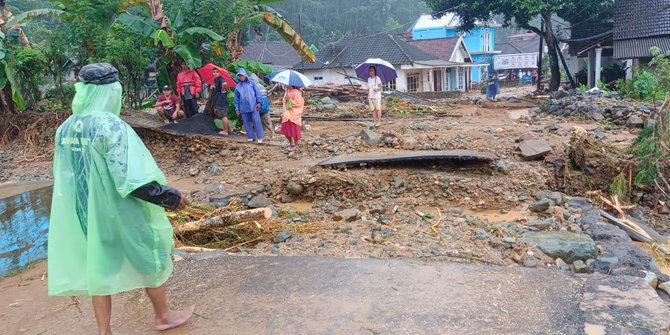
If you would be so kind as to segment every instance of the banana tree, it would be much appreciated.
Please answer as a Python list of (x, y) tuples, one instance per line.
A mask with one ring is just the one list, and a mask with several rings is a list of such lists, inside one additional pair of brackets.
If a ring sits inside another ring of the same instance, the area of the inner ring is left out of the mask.
[[(150, 1), (149, 6), (152, 12), (152, 18), (136, 15), (126, 12), (118, 16), (119, 21), (136, 32), (148, 38), (153, 39), (155, 45), (160, 47), (165, 51), (158, 61), (158, 70), (163, 79), (175, 83), (180, 63), (183, 62), (193, 69), (203, 66), (200, 51), (207, 47), (213, 48), (216, 54), (221, 54), (221, 42), (224, 38), (212, 30), (201, 27), (184, 28), (184, 12), (189, 10), (188, 6), (179, 10), (174, 17), (169, 18), (163, 13), (159, 1)], [(158, 23), (155, 19), (161, 20)]]
[(253, 5), (253, 10), (247, 15), (235, 17), (234, 22), (234, 29), (227, 34), (226, 43), (226, 49), (230, 54), (233, 61), (238, 61), (244, 51), (242, 44), (242, 29), (248, 21), (259, 17), (267, 24), (275, 30), (286, 42), (290, 44), (299, 55), (309, 62), (315, 62), (316, 58), (313, 52), (301, 37), (279, 13), (267, 5), (269, 3), (280, 2), (284, 0), (261, 0), (255, 1), (249, 0)]

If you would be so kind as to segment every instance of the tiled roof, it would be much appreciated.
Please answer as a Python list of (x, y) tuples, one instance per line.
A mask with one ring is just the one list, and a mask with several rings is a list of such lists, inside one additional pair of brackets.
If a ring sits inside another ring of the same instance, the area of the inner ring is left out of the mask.
[[(305, 69), (340, 68), (340, 62), (346, 67), (356, 66), (364, 62), (370, 58), (380, 58), (385, 60), (394, 65), (410, 65), (417, 61), (435, 60), (436, 56), (429, 54), (397, 37), (386, 34), (378, 34), (370, 36), (342, 40), (339, 42), (322, 48), (316, 53), (317, 63), (305, 63)], [(300, 65), (294, 65), (296, 69)]]
[(453, 37), (451, 38), (444, 38), (421, 40), (416, 40), (408, 41), (409, 44), (418, 48), (440, 59), (449, 61), (454, 52), (455, 48), (457, 48), (460, 37)]
[(670, 0), (616, 0), (616, 9), (614, 31), (614, 41), (629, 39), (663, 36), (670, 36)]
[(244, 48), (244, 52), (241, 57), (241, 59), (258, 61), (267, 64), (280, 68), (288, 68), (301, 61), (300, 57), (292, 47), (288, 43), (282, 42), (249, 42)]

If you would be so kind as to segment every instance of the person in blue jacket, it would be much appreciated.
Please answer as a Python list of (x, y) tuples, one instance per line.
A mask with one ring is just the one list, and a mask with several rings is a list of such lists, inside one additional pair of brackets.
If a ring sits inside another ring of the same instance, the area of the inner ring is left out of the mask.
[(235, 89), (234, 98), (234, 102), (237, 115), (241, 116), (249, 142), (257, 141), (259, 144), (263, 144), (264, 132), (260, 114), (262, 95), (256, 84), (252, 79), (248, 78), (246, 70), (241, 68), (237, 73), (238, 82)]

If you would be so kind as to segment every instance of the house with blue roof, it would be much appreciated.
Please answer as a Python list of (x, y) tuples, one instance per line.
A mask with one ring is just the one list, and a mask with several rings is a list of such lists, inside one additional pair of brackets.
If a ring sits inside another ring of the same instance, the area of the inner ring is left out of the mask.
[(484, 64), (492, 64), (494, 55), (501, 53), (495, 50), (495, 32), (501, 25), (492, 20), (488, 22), (477, 22), (476, 27), (466, 33), (459, 30), (460, 20), (458, 16), (454, 13), (448, 13), (438, 19), (433, 18), (432, 15), (422, 15), (411, 29), (412, 40), (416, 41), (423, 40), (430, 40), (450, 38), (462, 36), (465, 44), (471, 56), (474, 63), (482, 63), (482, 65), (473, 67), (471, 73), (471, 83), (480, 83), (488, 77), (489, 71), (489, 66)]

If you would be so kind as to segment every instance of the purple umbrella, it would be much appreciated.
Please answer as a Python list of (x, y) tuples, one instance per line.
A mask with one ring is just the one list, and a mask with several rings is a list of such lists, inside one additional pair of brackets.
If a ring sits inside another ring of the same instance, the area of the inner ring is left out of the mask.
[(377, 75), (384, 84), (389, 82), (396, 78), (397, 78), (397, 73), (393, 65), (386, 61), (382, 59), (376, 58), (371, 58), (366, 61), (355, 68), (355, 71), (358, 78), (364, 80), (369, 80), (369, 71), (370, 67), (375, 67)]

